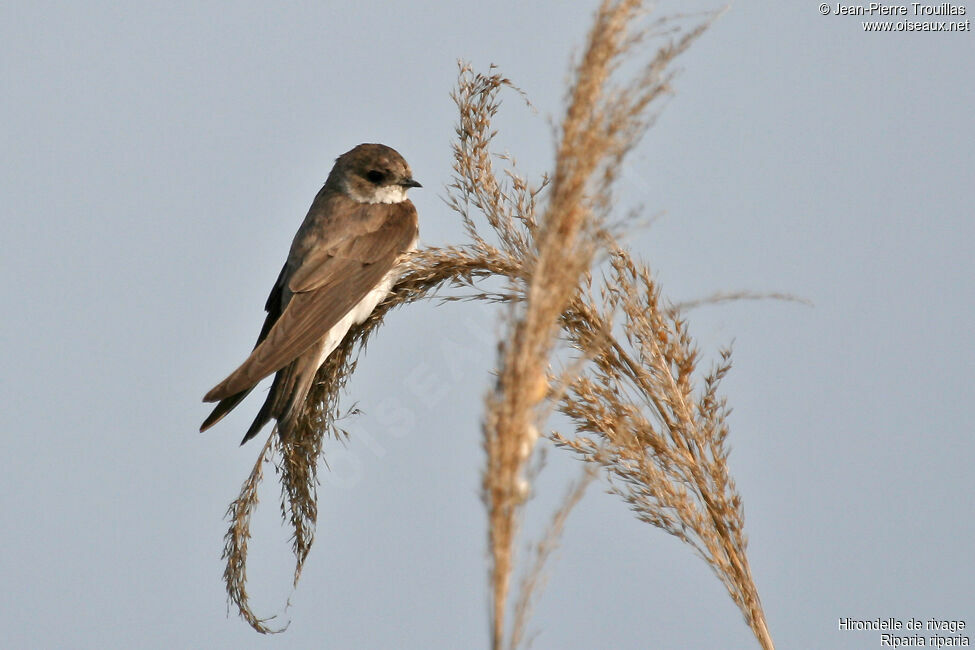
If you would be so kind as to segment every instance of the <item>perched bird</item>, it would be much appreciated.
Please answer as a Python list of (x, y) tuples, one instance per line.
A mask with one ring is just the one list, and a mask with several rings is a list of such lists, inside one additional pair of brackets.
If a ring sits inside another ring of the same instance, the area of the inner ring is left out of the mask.
[(422, 186), (414, 180), (408, 164), (396, 150), (381, 144), (360, 144), (338, 158), (293, 240), (289, 255), (265, 305), (267, 316), (253, 352), (238, 368), (206, 394), (204, 402), (219, 402), (200, 427), (201, 432), (211, 427), (239, 404), (262, 379), (276, 372), (267, 398), (240, 444), (254, 437), (272, 418), (276, 420), (280, 436), (287, 438), (293, 430), (317, 371), (353, 325), (363, 322), (387, 295), (397, 277), (397, 261), (415, 247), (418, 235), (417, 212), (407, 196), (407, 189)]

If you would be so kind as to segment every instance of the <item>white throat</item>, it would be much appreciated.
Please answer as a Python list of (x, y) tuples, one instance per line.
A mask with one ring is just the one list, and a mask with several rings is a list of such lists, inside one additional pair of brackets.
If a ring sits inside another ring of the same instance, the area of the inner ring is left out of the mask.
[(393, 204), (402, 202), (407, 199), (407, 188), (397, 185), (389, 185), (373, 189), (371, 193), (367, 194), (359, 192), (353, 187), (351, 183), (346, 183), (346, 193), (357, 202), (375, 204), (381, 203), (386, 204)]

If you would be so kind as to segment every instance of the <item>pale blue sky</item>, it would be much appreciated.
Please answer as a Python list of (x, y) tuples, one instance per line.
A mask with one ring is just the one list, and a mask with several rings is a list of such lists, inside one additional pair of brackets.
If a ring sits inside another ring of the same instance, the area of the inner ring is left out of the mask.
[[(570, 55), (580, 49), (592, 3), (299, 3), (283, 9), (269, 4), (37, 3), (0, 9), (0, 102), (3, 294), (0, 504), (0, 636), (3, 648), (482, 648), (488, 646), (485, 519), (478, 495), (481, 463), (479, 420), (493, 356), (497, 312), (480, 306), (420, 304), (395, 313), (371, 343), (347, 397), (366, 413), (349, 424), (350, 445), (329, 444), (333, 474), (323, 473), (318, 539), (289, 611), (290, 557), (270, 469), (254, 531), (249, 586), (257, 612), (292, 621), (284, 636), (260, 637), (226, 609), (220, 557), (225, 514), (260, 446), (236, 446), (260, 401), (255, 397), (205, 436), (196, 431), (208, 411), (199, 398), (245, 356), (263, 320), (261, 309), (296, 229), (336, 156), (361, 142), (389, 143), (406, 157), (424, 188), (413, 193), (427, 245), (460, 242), (461, 224), (443, 203), (455, 113), (449, 97), (460, 57), (483, 70), (493, 61), (534, 101), (535, 115), (513, 94), (502, 107), (500, 143), (532, 172), (548, 168)], [(640, 205), (657, 220), (631, 240), (675, 301), (725, 290), (786, 291), (816, 304), (749, 302), (697, 309), (689, 317), (706, 355), (734, 339), (736, 363), (724, 386), (731, 406), (731, 467), (745, 504), (750, 562), (779, 648), (880, 648), (877, 634), (837, 631), (838, 618), (932, 617), (975, 620), (973, 537), (973, 281), (972, 173), (975, 45), (971, 32), (865, 34), (857, 17), (820, 15), (817, 3), (753, 2), (733, 6), (681, 60), (675, 95), (625, 168), (620, 207)], [(595, 487), (572, 518), (533, 621), (536, 648), (754, 648), (758, 646), (718, 580), (686, 546), (633, 518), (622, 504)], [(577, 464), (553, 452), (525, 524), (536, 535)], [(431, 389), (419, 395), (411, 386), (430, 377)], [(689, 7), (664, 2), (660, 14)]]

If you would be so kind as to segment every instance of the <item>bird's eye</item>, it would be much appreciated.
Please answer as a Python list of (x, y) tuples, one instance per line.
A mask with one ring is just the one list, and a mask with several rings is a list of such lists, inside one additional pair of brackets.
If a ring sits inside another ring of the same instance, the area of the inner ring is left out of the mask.
[(383, 172), (376, 170), (369, 170), (366, 175), (367, 180), (375, 184), (379, 184), (385, 179), (385, 175)]

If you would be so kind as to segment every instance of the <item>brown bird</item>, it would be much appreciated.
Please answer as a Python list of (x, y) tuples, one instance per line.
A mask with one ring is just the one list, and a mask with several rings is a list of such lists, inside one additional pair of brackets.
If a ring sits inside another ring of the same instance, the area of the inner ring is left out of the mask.
[(265, 306), (267, 316), (253, 352), (237, 369), (205, 395), (204, 402), (219, 402), (200, 427), (201, 432), (212, 426), (238, 405), (261, 380), (276, 372), (269, 394), (241, 443), (253, 438), (272, 418), (276, 420), (279, 435), (286, 438), (293, 430), (317, 371), (353, 325), (363, 322), (387, 295), (398, 275), (397, 262), (415, 247), (418, 235), (417, 212), (407, 196), (407, 189), (422, 186), (414, 180), (408, 164), (396, 150), (381, 144), (361, 144), (339, 157), (294, 238), (286, 263), (281, 271)]

